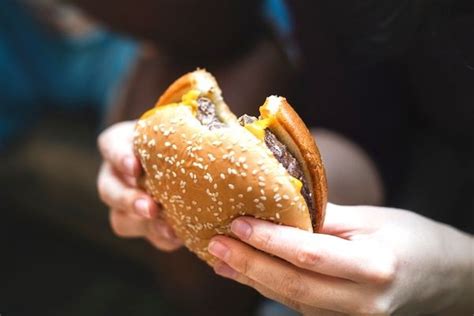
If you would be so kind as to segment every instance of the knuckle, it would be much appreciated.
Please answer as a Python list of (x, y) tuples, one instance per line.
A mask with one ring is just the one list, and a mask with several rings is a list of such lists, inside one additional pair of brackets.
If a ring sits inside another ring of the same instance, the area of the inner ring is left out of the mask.
[(266, 231), (264, 231), (256, 237), (255, 241), (258, 246), (259, 244), (261, 248), (264, 249), (268, 250), (273, 249), (274, 240), (272, 236), (273, 235)]
[(244, 256), (240, 256), (242, 257), (238, 260), (237, 261), (237, 265), (242, 274), (247, 275), (248, 275), (251, 273), (252, 265), (249, 259)]
[(133, 199), (132, 195), (127, 192), (123, 192), (123, 194), (120, 194), (119, 201), (118, 201), (122, 208), (128, 211), (132, 210), (133, 200)]
[(123, 238), (128, 237), (128, 234), (126, 229), (124, 229), (124, 225), (122, 225), (122, 218), (119, 216), (118, 216), (116, 212), (112, 211), (110, 213), (110, 223), (112, 230), (116, 236), (123, 237)]
[(176, 244), (169, 243), (163, 240), (159, 237), (154, 236), (152, 237), (149, 236), (148, 239), (149, 241), (153, 246), (161, 251), (166, 252), (172, 252), (180, 248), (180, 245)]
[(283, 278), (284, 282), (282, 285), (283, 293), (284, 296), (291, 299), (298, 299), (300, 302), (307, 294), (305, 284), (302, 279), (300, 275), (297, 273), (292, 273)]
[(320, 262), (322, 258), (321, 254), (320, 254), (315, 251), (314, 250), (303, 247), (302, 247), (297, 250), (296, 254), (296, 258), (299, 265), (303, 267), (311, 267), (316, 265)]
[(108, 198), (108, 194), (107, 187), (104, 182), (103, 178), (104, 177), (100, 175), (98, 178), (97, 183), (97, 188), (99, 197), (101, 201), (107, 204)]
[(357, 305), (355, 310), (357, 314), (370, 315), (391, 315), (391, 310), (389, 301), (384, 297), (380, 295), (373, 295), (373, 296)]
[(397, 271), (397, 261), (395, 256), (391, 254), (381, 257), (374, 270), (372, 274), (372, 281), (377, 284), (384, 285), (392, 284), (396, 277)]
[(110, 132), (110, 128), (100, 134), (97, 139), (97, 145), (100, 152), (103, 158), (106, 159), (110, 156), (111, 149), (110, 146), (110, 135), (109, 137)]
[(104, 148), (106, 143), (107, 131), (103, 131), (97, 138), (97, 146), (101, 152)]

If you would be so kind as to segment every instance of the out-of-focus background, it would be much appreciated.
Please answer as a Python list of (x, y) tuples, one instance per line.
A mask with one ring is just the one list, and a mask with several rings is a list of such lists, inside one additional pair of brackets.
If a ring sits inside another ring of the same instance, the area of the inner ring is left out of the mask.
[[(323, 140), (342, 139), (358, 147), (372, 162), (382, 189), (376, 203), (409, 209), (473, 233), (474, 184), (474, 4), (470, 1), (370, 1), (349, 5), (342, 1), (265, 0), (199, 1), (138, 0), (103, 1), (3, 0), (0, 7), (0, 315), (143, 315), (220, 314), (251, 315), (256, 313), (262, 300), (255, 292), (214, 276), (209, 268), (182, 249), (173, 255), (160, 253), (142, 240), (123, 240), (114, 236), (109, 226), (107, 208), (97, 199), (96, 178), (101, 159), (96, 148), (96, 138), (101, 130), (114, 122), (133, 119), (152, 105), (161, 92), (177, 77), (198, 67), (205, 67), (216, 75), (223, 89), (225, 98), (236, 113), (255, 114), (259, 104), (270, 94), (286, 95), (309, 126), (318, 128)], [(363, 192), (368, 176), (362, 171), (357, 191), (346, 182), (353, 157), (339, 155), (332, 160), (328, 149), (327, 160), (331, 201), (347, 204), (373, 203)], [(324, 157), (326, 145), (321, 143)]]

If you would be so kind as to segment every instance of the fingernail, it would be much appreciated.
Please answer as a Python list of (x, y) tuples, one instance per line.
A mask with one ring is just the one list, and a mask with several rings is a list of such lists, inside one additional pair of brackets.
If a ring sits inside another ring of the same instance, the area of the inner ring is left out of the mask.
[(230, 252), (228, 247), (222, 243), (217, 241), (211, 241), (208, 247), (208, 251), (213, 255), (222, 260), (226, 261), (226, 259), (228, 259)]
[(232, 268), (226, 264), (222, 262), (218, 262), (215, 266), (214, 269), (217, 274), (228, 278), (235, 278), (237, 274), (237, 272)]
[(133, 176), (135, 175), (135, 168), (136, 160), (132, 157), (128, 157), (130, 156), (123, 158), (123, 165), (125, 170), (124, 170), (128, 175)]
[(141, 216), (146, 218), (150, 218), (150, 213), (148, 201), (144, 199), (139, 199), (134, 202), (134, 207), (137, 214)]
[(231, 227), (231, 231), (240, 238), (243, 239), (248, 239), (250, 236), (252, 232), (252, 228), (251, 227), (245, 220), (237, 219), (232, 222)]

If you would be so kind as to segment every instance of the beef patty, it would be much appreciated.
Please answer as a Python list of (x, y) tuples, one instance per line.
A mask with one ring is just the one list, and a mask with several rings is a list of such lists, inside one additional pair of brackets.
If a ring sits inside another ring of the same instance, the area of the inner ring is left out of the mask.
[[(264, 140), (266, 145), (273, 154), (276, 159), (281, 163), (291, 176), (302, 182), (302, 186), (301, 193), (305, 200), (310, 212), (312, 224), (315, 225), (315, 208), (313, 196), (308, 183), (305, 178), (301, 165), (284, 144), (279, 141), (275, 134), (266, 128)], [(211, 130), (221, 128), (226, 124), (222, 122), (217, 115), (214, 103), (208, 98), (201, 97), (197, 100), (198, 108), (196, 119), (197, 118), (202, 125), (206, 126)], [(254, 122), (258, 118), (248, 115), (244, 115), (239, 118), (239, 122), (242, 126)]]

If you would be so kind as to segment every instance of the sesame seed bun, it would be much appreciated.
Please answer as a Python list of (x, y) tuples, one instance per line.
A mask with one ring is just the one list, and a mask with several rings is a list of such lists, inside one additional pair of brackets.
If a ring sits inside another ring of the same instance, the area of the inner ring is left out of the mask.
[[(230, 224), (234, 218), (245, 215), (263, 219), (309, 231), (318, 231), (323, 222), (327, 193), (324, 171), (318, 150), (309, 131), (301, 120), (284, 98), (274, 96), (267, 99), (268, 109), (274, 112), (275, 118), (269, 128), (297, 159), (301, 166), (315, 202), (316, 214), (312, 214), (299, 188), (295, 186), (289, 173), (262, 141), (240, 124), (224, 102), (219, 88), (213, 76), (203, 70), (198, 70), (182, 77), (172, 84), (159, 100), (154, 110), (144, 115), (137, 123), (134, 141), (134, 149), (145, 171), (140, 183), (164, 209), (163, 216), (190, 250), (212, 265), (215, 259), (207, 251), (209, 240), (217, 234), (231, 235)], [(212, 130), (201, 124), (190, 106), (180, 103), (181, 97), (191, 90), (197, 90), (201, 95), (212, 100), (216, 106), (217, 116), (226, 123), (225, 127)]]

